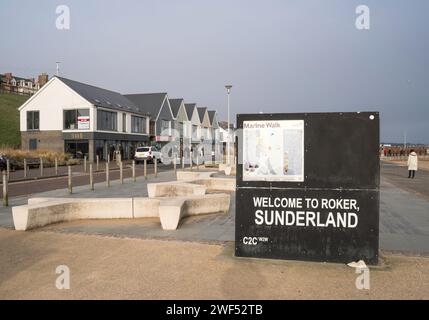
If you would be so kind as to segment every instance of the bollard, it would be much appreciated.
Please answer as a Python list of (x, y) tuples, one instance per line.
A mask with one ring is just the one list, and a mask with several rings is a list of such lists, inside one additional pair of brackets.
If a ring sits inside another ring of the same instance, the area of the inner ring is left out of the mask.
[(69, 194), (72, 194), (72, 169), (70, 165), (68, 167), (68, 186)]
[(123, 161), (119, 162), (120, 176), (120, 183), (122, 184), (124, 183), (123, 178), (123, 162), (121, 162)]
[(86, 174), (87, 170), (87, 159), (85, 155), (84, 157), (84, 171)]
[(185, 167), (185, 159), (182, 155), (182, 169), (186, 168)]
[(98, 172), (99, 168), (99, 155), (97, 155), (96, 158), (96, 169)]
[(6, 169), (7, 179), (9, 182), (10, 178), (10, 161), (8, 158), (6, 161)]
[(43, 172), (44, 174), (43, 170), (44, 172), (43, 163), (43, 158), (40, 158), (40, 176), (43, 177)]
[(156, 178), (157, 176), (157, 160), (158, 159), (154, 158), (154, 174)]
[(136, 182), (136, 173), (135, 168), (136, 170), (135, 165), (135, 160), (133, 160), (132, 163), (132, 173), (133, 181)]
[(106, 186), (109, 187), (110, 187), (110, 183), (109, 172), (109, 162), (110, 161), (106, 162)]
[(6, 171), (2, 171), (3, 190), (3, 206), (7, 207), (8, 205), (8, 186), (7, 175)]
[(144, 177), (146, 181), (147, 178), (147, 159), (144, 159)]
[(197, 152), (197, 157), (196, 161), (197, 167), (197, 171), (199, 171), (199, 155)]
[(193, 161), (192, 156), (192, 150), (190, 153), (190, 169), (192, 172), (192, 168), (193, 164), (192, 161), (193, 163), (192, 159)]
[(110, 154), (108, 154), (107, 157), (107, 163), (110, 163)]
[(24, 178), (27, 178), (27, 161), (24, 157), (24, 161), (23, 159), (24, 163)]
[(173, 160), (173, 165), (175, 174), (177, 172), (176, 159), (176, 155)]
[(58, 160), (59, 159), (55, 158), (55, 175), (58, 176)]
[(93, 166), (91, 162), (89, 165), (90, 184), (90, 190), (93, 191), (94, 191), (94, 186), (93, 171)]

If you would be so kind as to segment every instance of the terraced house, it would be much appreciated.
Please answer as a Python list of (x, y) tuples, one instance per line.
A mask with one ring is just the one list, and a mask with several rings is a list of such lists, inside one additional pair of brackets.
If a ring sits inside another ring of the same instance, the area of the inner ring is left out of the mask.
[(175, 118), (173, 115), (167, 93), (145, 93), (141, 94), (128, 94), (124, 96), (131, 101), (141, 110), (143, 110), (150, 116), (150, 129), (149, 131), (151, 144), (156, 145), (160, 148), (169, 142), (174, 141), (173, 130)]
[(216, 113), (207, 112), (207, 108), (197, 108), (195, 104), (185, 104), (184, 99), (169, 99), (167, 93), (152, 93), (130, 94), (123, 95), (119, 93), (69, 79), (55, 76), (48, 81), (45, 85), (19, 108), (20, 112), (21, 147), (25, 150), (43, 149), (69, 153), (78, 158), (85, 157), (92, 161), (98, 156), (101, 160), (114, 157), (120, 154), (123, 160), (133, 158), (135, 149), (139, 146), (154, 145), (160, 148), (169, 143), (175, 141), (182, 157), (185, 147), (192, 144), (196, 145), (213, 137), (214, 128), (217, 124)]
[(208, 114), (210, 123), (210, 129), (211, 139), (215, 141), (219, 141), (220, 137), (219, 136), (219, 127), (217, 113), (215, 110), (208, 110)]
[(191, 144), (197, 144), (201, 143), (201, 123), (197, 108), (195, 103), (188, 103), (190, 104), (185, 104), (185, 107), (187, 114), (189, 122), (190, 130), (190, 136), (191, 136), (190, 140)]
[(183, 157), (184, 146), (188, 145), (192, 142), (190, 140), (191, 134), (190, 136), (191, 128), (191, 122), (189, 121), (185, 106), (184, 99), (171, 99), (169, 100), (174, 119), (174, 126), (176, 137), (179, 143), (179, 147), (180, 157)]
[(33, 78), (25, 78), (14, 76), (11, 72), (3, 74), (0, 74), (0, 92), (12, 93), (16, 94), (25, 95), (32, 95), (45, 85), (48, 81), (48, 75), (45, 73), (39, 75), (37, 81)]
[(210, 127), (210, 121), (206, 107), (197, 107), (197, 109), (200, 121), (201, 135), (201, 139), (204, 140), (211, 140)]

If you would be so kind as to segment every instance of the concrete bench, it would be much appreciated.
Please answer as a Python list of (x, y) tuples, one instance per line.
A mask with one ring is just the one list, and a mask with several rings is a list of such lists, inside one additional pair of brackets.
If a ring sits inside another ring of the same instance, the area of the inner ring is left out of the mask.
[(199, 196), (192, 196), (167, 199), (160, 202), (159, 213), (161, 223), (163, 230), (175, 230), (177, 229), (182, 218), (189, 216), (209, 214), (210, 213), (221, 213), (225, 214), (228, 213), (230, 204), (230, 196), (226, 194), (214, 194), (210, 195), (207, 195), (203, 197)]
[(219, 171), (224, 171), (225, 173), (225, 175), (236, 175), (236, 167), (235, 165), (219, 164)]
[(224, 192), (234, 192), (236, 188), (236, 183), (235, 179), (225, 178), (211, 178), (209, 179), (201, 179), (193, 181), (193, 183), (205, 186), (207, 192), (223, 191)]
[(44, 201), (40, 200), (30, 200), (28, 205), (16, 206), (12, 208), (13, 219), (16, 230), (27, 230), (55, 223), (66, 221), (86, 219), (104, 219), (129, 218), (133, 218), (133, 203), (132, 198), (110, 198), (108, 199), (51, 199)]
[(193, 195), (203, 195), (206, 193), (206, 189), (204, 185), (195, 184), (179, 181), (171, 181), (173, 182), (151, 183), (147, 184), (149, 198), (164, 197), (171, 197)]
[(176, 230), (181, 219), (186, 216), (216, 213), (225, 213), (229, 211), (230, 198), (230, 194), (210, 194), (208, 195), (194, 195), (170, 198), (76, 198), (72, 199), (64, 198), (37, 198), (29, 199), (28, 205), (16, 206), (12, 208), (13, 219), (16, 230), (28, 230), (56, 223), (75, 220), (92, 219), (101, 219), (140, 218), (159, 217), (163, 230)]
[(204, 171), (200, 172), (196, 171), (177, 171), (176, 176), (178, 181), (190, 181), (203, 178), (210, 178), (213, 174), (217, 173), (214, 171), (208, 171), (210, 172)]

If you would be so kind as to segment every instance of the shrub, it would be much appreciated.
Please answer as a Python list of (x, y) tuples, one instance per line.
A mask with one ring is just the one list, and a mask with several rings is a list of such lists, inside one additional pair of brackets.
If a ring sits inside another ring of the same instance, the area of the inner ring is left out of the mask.
[(66, 165), (71, 159), (71, 155), (61, 152), (57, 152), (46, 150), (35, 150), (29, 151), (17, 149), (5, 148), (0, 148), (0, 154), (1, 154), (15, 161), (19, 167), (23, 167), (24, 158), (28, 159), (31, 158), (42, 158), (46, 166), (54, 165), (56, 158), (59, 165)]

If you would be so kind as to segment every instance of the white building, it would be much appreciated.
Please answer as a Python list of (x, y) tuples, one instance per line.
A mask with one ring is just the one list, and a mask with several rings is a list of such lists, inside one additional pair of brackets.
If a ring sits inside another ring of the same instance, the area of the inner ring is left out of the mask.
[(76, 156), (87, 156), (89, 160), (93, 160), (97, 154), (102, 159), (106, 159), (108, 154), (112, 157), (115, 150), (121, 152), (124, 159), (131, 158), (137, 145), (143, 145), (149, 141), (149, 115), (140, 109), (131, 101), (119, 93), (60, 77), (54, 77), (19, 108), (20, 113), (21, 149), (44, 149), (70, 153)]

